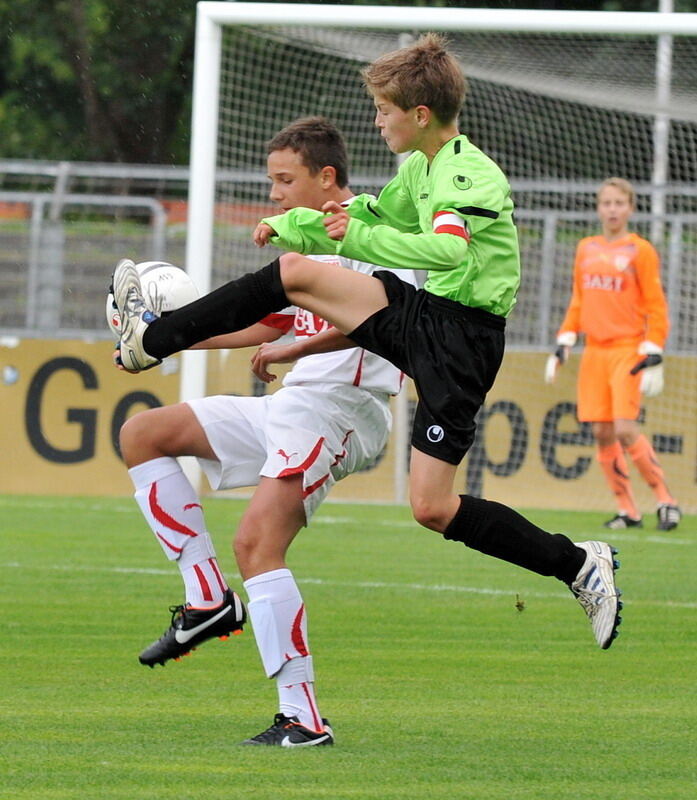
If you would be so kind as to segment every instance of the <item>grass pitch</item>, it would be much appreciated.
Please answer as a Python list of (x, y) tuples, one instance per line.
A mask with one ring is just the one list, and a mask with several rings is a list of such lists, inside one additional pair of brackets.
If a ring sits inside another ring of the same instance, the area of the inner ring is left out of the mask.
[[(4, 621), (0, 652), (0, 797), (4, 800), (155, 800), (257, 800), (313, 798), (471, 800), (693, 800), (697, 784), (697, 518), (687, 518), (673, 534), (656, 533), (651, 520), (643, 531), (605, 533), (621, 552), (618, 579), (625, 601), (620, 637), (607, 652), (599, 651), (581, 608), (561, 584), (486, 557), (417, 527), (403, 507), (326, 505), (291, 549), (290, 563), (307, 603), (320, 706), (336, 730), (336, 747), (289, 750), (242, 748), (236, 743), (268, 726), (277, 707), (274, 683), (264, 678), (250, 628), (240, 637), (206, 643), (189, 658), (150, 671), (137, 663), (138, 652), (169, 625), (168, 604), (182, 602), (181, 582), (129, 499), (0, 497), (0, 593)], [(205, 512), (227, 577), (239, 589), (229, 541), (244, 503), (209, 499)], [(530, 511), (529, 516), (548, 530), (563, 530), (576, 539), (601, 538), (602, 514)]]

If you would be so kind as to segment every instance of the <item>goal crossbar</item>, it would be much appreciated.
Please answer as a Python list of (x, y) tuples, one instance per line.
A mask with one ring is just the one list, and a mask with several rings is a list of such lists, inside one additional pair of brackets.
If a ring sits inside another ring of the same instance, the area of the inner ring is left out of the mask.
[(322, 25), (326, 27), (340, 27), (379, 28), (395, 30), (411, 28), (441, 30), (501, 31), (534, 33), (568, 33), (650, 35), (688, 35), (697, 33), (697, 13), (626, 12), (557, 10), (524, 10), (473, 8), (350, 6), (339, 5), (211, 2), (204, 1), (197, 4), (197, 12), (217, 24), (285, 25)]

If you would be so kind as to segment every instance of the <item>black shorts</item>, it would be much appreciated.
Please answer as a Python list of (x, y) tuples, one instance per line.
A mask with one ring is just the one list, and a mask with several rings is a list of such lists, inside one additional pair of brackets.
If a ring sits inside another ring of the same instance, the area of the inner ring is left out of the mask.
[(389, 305), (369, 317), (348, 336), (359, 345), (387, 359), (414, 380), (418, 398), (411, 440), (415, 448), (442, 461), (458, 465), (474, 441), (475, 417), (493, 383), (503, 358), (505, 338), (505, 318), (433, 294), (405, 283), (392, 272), (380, 270), (373, 275), (384, 284)]

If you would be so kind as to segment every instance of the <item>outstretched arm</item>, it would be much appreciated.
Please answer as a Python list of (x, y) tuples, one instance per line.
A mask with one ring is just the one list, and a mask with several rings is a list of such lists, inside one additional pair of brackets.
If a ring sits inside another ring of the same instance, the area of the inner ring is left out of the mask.
[[(190, 346), (189, 350), (236, 349), (274, 342), (283, 335), (283, 331), (260, 323), (257, 323), (241, 331), (215, 336)], [(122, 371), (127, 371), (120, 362), (120, 353), (117, 348), (113, 353), (112, 358), (114, 365)]]
[(283, 345), (262, 344), (251, 359), (252, 370), (257, 377), (264, 382), (269, 383), (277, 378), (276, 374), (269, 372), (269, 365), (274, 364), (291, 363), (304, 356), (335, 351), (357, 347), (355, 343), (334, 327), (322, 333)]
[(282, 215), (266, 218), (259, 223), (253, 234), (254, 242), (261, 247), (270, 243), (287, 250), (304, 254), (339, 254), (350, 258), (369, 262), (392, 269), (449, 269), (462, 262), (468, 245), (465, 238), (447, 233), (422, 233), (408, 232), (384, 224), (370, 225), (354, 217), (338, 204), (331, 201), (323, 207), (324, 213), (304, 208), (293, 209)]
[(257, 323), (249, 327), (236, 332), (215, 336), (193, 345), (190, 350), (229, 349), (236, 349), (274, 342), (283, 335), (283, 331), (277, 328), (271, 327), (261, 323)]

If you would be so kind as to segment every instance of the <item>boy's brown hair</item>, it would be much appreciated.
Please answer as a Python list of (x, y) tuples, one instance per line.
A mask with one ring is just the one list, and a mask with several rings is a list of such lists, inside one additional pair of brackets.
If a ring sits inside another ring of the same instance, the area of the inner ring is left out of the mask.
[(446, 40), (438, 34), (429, 33), (424, 35), (411, 45), (383, 55), (367, 67), (361, 73), (368, 91), (372, 95), (380, 94), (404, 111), (422, 105), (431, 109), (441, 124), (449, 124), (455, 120), (464, 102), (466, 91), (466, 81), (457, 61), (446, 49)]
[(345, 188), (348, 183), (348, 156), (342, 135), (333, 123), (321, 116), (313, 116), (296, 120), (285, 127), (266, 143), (267, 153), (285, 149), (290, 149), (299, 154), (302, 162), (314, 177), (324, 166), (333, 166), (336, 172), (336, 182), (339, 188)]
[(630, 204), (633, 208), (636, 208), (636, 192), (632, 183), (624, 178), (616, 177), (611, 177), (604, 180), (599, 187), (596, 194), (596, 202), (599, 201), (601, 191), (606, 187), (613, 186), (628, 196)]

